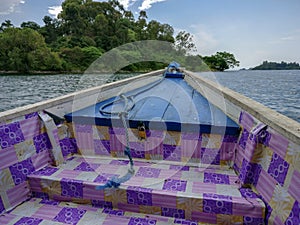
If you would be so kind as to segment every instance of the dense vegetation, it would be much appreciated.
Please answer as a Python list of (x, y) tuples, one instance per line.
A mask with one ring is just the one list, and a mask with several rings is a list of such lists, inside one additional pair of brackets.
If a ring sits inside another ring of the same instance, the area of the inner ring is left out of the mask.
[[(43, 27), (33, 21), (23, 22), (20, 27), (14, 27), (10, 20), (7, 20), (2, 23), (0, 29), (0, 71), (15, 71), (21, 73), (28, 73), (36, 71), (81, 72), (88, 68), (90, 64), (106, 52), (123, 44), (146, 40), (158, 40), (172, 43), (172, 50), (178, 58), (172, 60), (179, 60), (184, 66), (189, 65), (194, 70), (206, 70), (210, 69), (222, 71), (231, 67), (238, 66), (239, 62), (234, 58), (233, 54), (225, 52), (219, 52), (212, 56), (202, 56), (189, 54), (196, 50), (192, 39), (192, 35), (184, 31), (180, 32), (175, 36), (173, 27), (167, 24), (163, 24), (154, 20), (148, 21), (147, 16), (145, 11), (141, 11), (138, 18), (134, 18), (133, 13), (124, 9), (117, 0), (111, 0), (107, 2), (95, 2), (91, 0), (65, 0), (62, 4), (62, 10), (57, 19), (46, 16), (42, 19), (44, 23)], [(167, 65), (157, 62), (142, 62), (126, 67), (125, 70), (132, 71), (142, 71), (161, 68)], [(125, 53), (132, 58), (136, 54), (132, 51)], [(185, 54), (184, 62), (180, 61), (179, 56)]]
[(262, 64), (251, 69), (254, 70), (300, 70), (300, 66), (299, 63), (294, 62), (290, 63), (287, 63), (282, 61), (281, 63), (273, 62), (264, 61)]
[(236, 60), (233, 54), (225, 52), (218, 52), (214, 55), (210, 56), (205, 56), (203, 57), (203, 61), (208, 65), (211, 70), (216, 71), (223, 71), (230, 68), (234, 68), (235, 66), (239, 66), (239, 61)]

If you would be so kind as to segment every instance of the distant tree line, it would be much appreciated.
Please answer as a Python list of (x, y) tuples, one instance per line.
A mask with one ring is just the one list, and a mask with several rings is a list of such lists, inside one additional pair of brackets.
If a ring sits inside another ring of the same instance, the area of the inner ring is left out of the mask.
[[(104, 53), (121, 45), (137, 41), (150, 40), (155, 40), (166, 41), (172, 43), (177, 54), (174, 55), (185, 55), (185, 62), (180, 62), (185, 65), (191, 65), (192, 69), (197, 70), (207, 70), (209, 69), (221, 71), (239, 65), (239, 62), (234, 58), (233, 54), (225, 52), (219, 52), (211, 56), (192, 55), (191, 53), (196, 50), (192, 35), (188, 32), (182, 31), (175, 35), (173, 27), (168, 24), (163, 24), (155, 20), (148, 21), (146, 11), (141, 11), (137, 19), (135, 19), (132, 12), (127, 10), (116, 0), (111, 0), (107, 2), (95, 2), (92, 0), (65, 0), (62, 4), (62, 10), (57, 19), (46, 16), (43, 19), (44, 25), (42, 26), (32, 21), (24, 22), (18, 27), (14, 27), (10, 20), (6, 20), (1, 24), (0, 31), (0, 71), (15, 71), (19, 73), (30, 73), (34, 71), (81, 72), (85, 70), (93, 62)], [(124, 68), (129, 71), (143, 71), (162, 68), (166, 66), (162, 63), (148, 62), (143, 62)]]
[(264, 61), (262, 64), (251, 69), (254, 70), (300, 70), (300, 66), (299, 63), (293, 62), (289, 63), (285, 62), (282, 61), (281, 63), (273, 62)]

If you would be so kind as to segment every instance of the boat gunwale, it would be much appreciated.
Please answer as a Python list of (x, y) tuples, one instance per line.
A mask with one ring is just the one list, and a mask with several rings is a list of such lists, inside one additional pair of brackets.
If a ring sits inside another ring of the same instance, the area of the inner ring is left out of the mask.
[(0, 113), (0, 123), (10, 120), (32, 113), (37, 112), (63, 104), (70, 102), (76, 99), (76, 100), (95, 94), (100, 92), (98, 91), (105, 91), (122, 86), (128, 84), (133, 81), (137, 81), (145, 78), (158, 76), (162, 74), (165, 70), (158, 70), (136, 76), (117, 81), (110, 83), (78, 91), (68, 94), (39, 102), (19, 107), (1, 112)]
[[(222, 96), (227, 100), (235, 105), (241, 109), (247, 112), (261, 122), (267, 125), (275, 131), (279, 133), (296, 144), (300, 145), (300, 123), (260, 103), (239, 93), (232, 90), (206, 78), (200, 76), (190, 71), (185, 71), (186, 75), (192, 78), (190, 79), (196, 80), (211, 90)], [(216, 105), (218, 107), (224, 112), (224, 107)], [(233, 118), (235, 121), (237, 120)]]

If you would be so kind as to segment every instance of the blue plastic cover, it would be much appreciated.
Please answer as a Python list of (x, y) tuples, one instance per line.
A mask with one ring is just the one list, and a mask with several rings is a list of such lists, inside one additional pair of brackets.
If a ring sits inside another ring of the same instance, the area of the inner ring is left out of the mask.
[[(155, 85), (151, 84), (124, 94), (127, 96), (133, 96), (134, 106), (128, 113), (129, 127), (136, 128), (141, 121), (148, 127), (152, 129), (164, 129), (176, 131), (180, 131), (208, 133), (216, 133), (236, 135), (239, 130), (239, 125), (227, 116), (219, 109), (210, 103), (199, 93), (186, 83), (185, 79), (180, 78), (163, 78), (160, 82)], [(75, 112), (65, 115), (65, 117), (68, 122), (72, 121), (81, 124), (94, 124), (102, 126), (117, 126), (124, 127), (118, 115), (103, 114), (99, 112), (99, 109), (104, 107), (104, 111), (117, 111), (123, 109), (124, 105), (124, 101), (118, 101), (113, 104), (108, 104), (119, 98), (115, 97), (98, 103), (97, 104)]]
[(183, 79), (184, 78), (184, 74), (180, 72), (165, 72), (164, 76), (167, 78), (182, 78)]

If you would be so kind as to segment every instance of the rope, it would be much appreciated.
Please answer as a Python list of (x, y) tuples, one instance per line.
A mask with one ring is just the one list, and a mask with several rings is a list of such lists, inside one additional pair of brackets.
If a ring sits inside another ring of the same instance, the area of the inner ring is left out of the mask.
[[(120, 114), (120, 112), (118, 111), (109, 111), (103, 110), (109, 106), (111, 106), (114, 104), (124, 101), (124, 97), (130, 100), (132, 104), (131, 103), (130, 107), (126, 107), (128, 108), (127, 112), (131, 111), (135, 106), (135, 101), (134, 103), (133, 97), (135, 97), (140, 94), (149, 90), (161, 83), (164, 80), (165, 76), (165, 72), (161, 79), (160, 79), (156, 81), (151, 85), (150, 86), (143, 89), (142, 89), (134, 94), (127, 96), (126, 97), (123, 93), (119, 95), (120, 99), (114, 100), (101, 106), (99, 110), (100, 113), (104, 115), (112, 115), (116, 116)], [(126, 103), (125, 104), (126, 106)]]
[[(122, 177), (118, 177), (116, 176), (111, 178), (106, 184), (102, 185), (96, 187), (96, 190), (103, 190), (107, 188), (113, 188), (111, 187), (117, 188), (123, 183), (129, 180), (134, 174), (134, 163), (131, 154), (131, 152), (129, 144), (129, 139), (128, 128), (126, 120), (129, 111), (130, 111), (135, 107), (135, 103), (133, 99), (136, 96), (151, 89), (161, 83), (164, 79), (166, 75), (166, 71), (162, 77), (162, 78), (155, 82), (151, 85), (150, 86), (143, 89), (134, 94), (127, 96), (125, 94), (121, 94), (119, 95), (120, 99), (116, 100), (114, 100), (100, 107), (99, 112), (102, 114), (114, 115), (118, 115), (122, 121), (124, 128), (125, 128), (126, 146), (124, 150), (124, 153), (128, 158), (130, 162), (130, 168), (129, 168), (127, 173)], [(123, 111), (109, 111), (103, 110), (106, 108), (116, 103), (123, 101), (125, 105)], [(128, 104), (130, 100), (131, 104)]]
[(118, 188), (121, 184), (126, 182), (126, 181), (130, 180), (134, 173), (132, 173), (128, 171), (124, 176), (119, 178), (120, 177), (115, 176), (113, 177), (109, 180), (108, 180), (106, 184), (98, 186), (94, 189), (98, 190), (103, 190), (107, 188)]
[(123, 125), (125, 129), (126, 145), (126, 149), (125, 147), (124, 154), (129, 158), (130, 164), (130, 172), (134, 172), (134, 168), (133, 167), (134, 165), (129, 145), (129, 138), (128, 129), (126, 121), (126, 118), (128, 113), (124, 112), (122, 112), (121, 114), (120, 112), (120, 117), (122, 121)]
[(127, 173), (122, 177), (119, 177), (115, 176), (108, 180), (106, 184), (102, 185), (96, 187), (96, 190), (103, 190), (107, 188), (117, 188), (123, 183), (124, 183), (130, 179), (134, 174), (135, 173), (134, 168), (134, 163), (131, 154), (129, 142), (129, 138), (128, 127), (126, 122), (126, 118), (128, 115), (128, 111), (132, 110), (131, 109), (131, 105), (130, 107), (128, 103), (129, 102), (127, 97), (123, 94), (119, 96), (123, 99), (124, 99), (125, 105), (124, 109), (123, 111), (118, 113), (119, 116), (122, 121), (123, 125), (125, 129), (126, 145), (125, 149), (124, 150), (124, 154), (129, 158), (130, 164), (130, 168), (129, 168)]
[[(99, 111), (101, 114), (105, 114), (117, 116), (121, 114), (119, 113), (123, 113), (122, 112), (118, 111), (107, 111), (103, 109), (107, 107), (119, 102), (122, 102), (125, 98), (125, 108), (127, 108), (125, 112), (129, 112), (130, 111), (134, 108), (135, 104), (133, 99), (132, 96), (128, 96), (128, 97), (123, 94), (120, 94), (121, 99), (118, 99), (110, 102), (100, 107)], [(131, 104), (129, 108), (128, 99), (130, 100), (132, 104)]]

